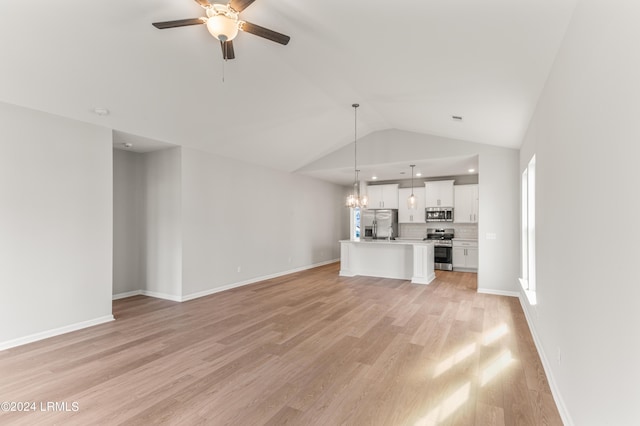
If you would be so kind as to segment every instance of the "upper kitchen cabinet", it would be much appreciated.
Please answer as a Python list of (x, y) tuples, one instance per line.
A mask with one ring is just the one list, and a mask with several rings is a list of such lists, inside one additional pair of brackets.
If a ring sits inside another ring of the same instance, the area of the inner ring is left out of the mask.
[[(444, 180), (442, 181), (437, 181), (425, 182), (426, 198), (425, 207), (454, 207), (454, 180)], [(455, 217), (455, 210), (454, 215)]]
[(454, 223), (478, 223), (478, 213), (479, 205), (478, 196), (479, 192), (477, 183), (470, 185), (456, 185), (454, 188)]
[(398, 209), (398, 192), (399, 184), (386, 184), (384, 185), (371, 185), (367, 187), (368, 203), (367, 209)]
[(398, 217), (399, 223), (418, 223), (425, 224), (425, 190), (421, 188), (414, 188), (413, 192), (417, 200), (417, 205), (416, 209), (409, 209), (407, 205), (407, 200), (411, 194), (412, 190), (411, 188), (403, 188), (399, 189), (398, 194), (399, 194), (398, 199), (399, 206)]

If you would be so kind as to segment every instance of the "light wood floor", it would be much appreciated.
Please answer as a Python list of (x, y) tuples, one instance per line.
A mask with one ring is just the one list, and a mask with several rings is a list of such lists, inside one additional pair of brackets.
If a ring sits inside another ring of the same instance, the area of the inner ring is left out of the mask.
[(561, 421), (518, 299), (476, 293), (476, 274), (441, 271), (430, 286), (414, 285), (407, 281), (361, 277), (340, 278), (335, 264), (180, 303), (138, 296), (113, 302), (117, 321), (0, 352), (0, 401), (68, 402), (78, 402), (77, 412), (0, 412), (0, 424), (97, 424), (316, 425), (560, 425)]

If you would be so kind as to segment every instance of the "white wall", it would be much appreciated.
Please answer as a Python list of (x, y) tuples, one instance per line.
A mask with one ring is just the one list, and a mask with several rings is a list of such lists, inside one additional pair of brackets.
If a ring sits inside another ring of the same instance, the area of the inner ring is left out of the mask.
[[(518, 151), (516, 150), (409, 132), (393, 129), (373, 133), (358, 141), (358, 163), (362, 166), (401, 162), (409, 164), (413, 161), (451, 157), (479, 155), (479, 223), (478, 227), (479, 249), (478, 290), (502, 294), (518, 294), (517, 280), (519, 273), (519, 192)], [(352, 166), (353, 156), (352, 147), (347, 146), (301, 169), (302, 173), (320, 170), (346, 168)], [(487, 234), (495, 234), (496, 240), (486, 240)]]
[(180, 300), (182, 293), (182, 238), (183, 220), (181, 212), (182, 183), (181, 148), (173, 148), (144, 154), (144, 184), (145, 200), (144, 204), (145, 212), (144, 216), (145, 228), (144, 242), (145, 270), (144, 275), (146, 279), (145, 293), (149, 295), (176, 300)]
[(112, 256), (112, 132), (108, 129), (6, 104), (0, 103), (0, 288), (0, 348), (28, 341), (35, 337), (92, 322), (111, 320)]
[[(640, 38), (640, 3), (630, 0), (611, 2), (594, 0), (583, 0), (578, 5), (538, 105), (521, 151), (520, 166), (522, 171), (532, 155), (536, 153), (537, 306), (527, 308), (529, 318), (547, 364), (548, 372), (567, 424), (586, 425), (640, 425), (638, 406), (640, 391), (640, 341), (637, 336), (640, 322), (638, 271), (640, 193), (638, 189), (638, 158), (640, 154), (640, 56), (637, 52)], [(562, 355), (560, 363), (557, 358), (558, 349)]]
[(265, 277), (305, 268), (339, 258), (338, 240), (348, 236), (347, 223), (343, 219), (345, 188), (315, 179), (272, 170), (190, 149), (174, 148), (143, 154), (114, 150), (114, 295), (138, 290), (143, 294), (175, 300), (183, 300)]
[(117, 149), (113, 149), (113, 196), (114, 200), (113, 211), (113, 295), (119, 295), (146, 289), (146, 281), (145, 226), (146, 222), (145, 217), (146, 212), (145, 205), (146, 198), (145, 179), (145, 163), (143, 154)]
[(182, 155), (183, 280), (183, 293), (185, 297), (261, 277), (305, 267), (339, 258), (338, 240), (345, 237), (342, 220), (344, 188), (308, 177), (273, 170), (183, 147)]

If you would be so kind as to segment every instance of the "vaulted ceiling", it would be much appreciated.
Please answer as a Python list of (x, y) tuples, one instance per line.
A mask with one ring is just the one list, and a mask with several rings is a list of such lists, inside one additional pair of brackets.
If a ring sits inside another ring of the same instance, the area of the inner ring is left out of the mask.
[[(234, 40), (236, 59), (223, 62), (220, 46), (202, 25), (163, 30), (154, 29), (152, 22), (204, 16), (203, 10), (194, 0), (121, 0), (103, 1), (67, 0), (35, 2), (20, 0), (0, 1), (0, 101), (110, 127), (127, 140), (159, 141), (186, 146), (290, 172), (353, 141), (354, 131), (353, 102), (358, 102), (358, 135), (391, 128), (517, 148), (521, 141), (577, 0), (430, 0), (401, 3), (375, 0), (257, 0), (241, 14), (241, 18), (291, 36), (286, 47), (243, 32)], [(95, 107), (107, 108), (111, 113), (103, 117), (92, 112)], [(462, 122), (453, 121), (452, 116), (463, 116)]]

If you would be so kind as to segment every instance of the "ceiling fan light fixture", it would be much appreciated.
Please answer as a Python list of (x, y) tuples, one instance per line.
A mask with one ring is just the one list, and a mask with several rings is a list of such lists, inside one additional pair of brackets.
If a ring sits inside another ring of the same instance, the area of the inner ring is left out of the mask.
[(236, 37), (238, 33), (238, 26), (236, 21), (224, 15), (215, 15), (207, 20), (207, 28), (211, 35), (212, 35), (217, 39), (223, 42), (230, 41)]
[(207, 29), (214, 38), (221, 42), (223, 60), (235, 59), (235, 53), (232, 41), (237, 37), (239, 30), (285, 46), (290, 42), (290, 37), (286, 35), (252, 23), (239, 19), (239, 14), (256, 0), (231, 0), (225, 4), (217, 3), (223, 0), (195, 0), (204, 10), (207, 15), (196, 18), (173, 20), (174, 21), (153, 22), (152, 25), (156, 28), (162, 30), (172, 28), (200, 25), (206, 25)]
[(225, 5), (219, 5), (217, 4), (207, 9), (207, 13), (208, 17), (206, 26), (209, 32), (217, 39), (223, 42), (234, 40), (238, 33), (238, 20), (237, 13), (232, 11)]

